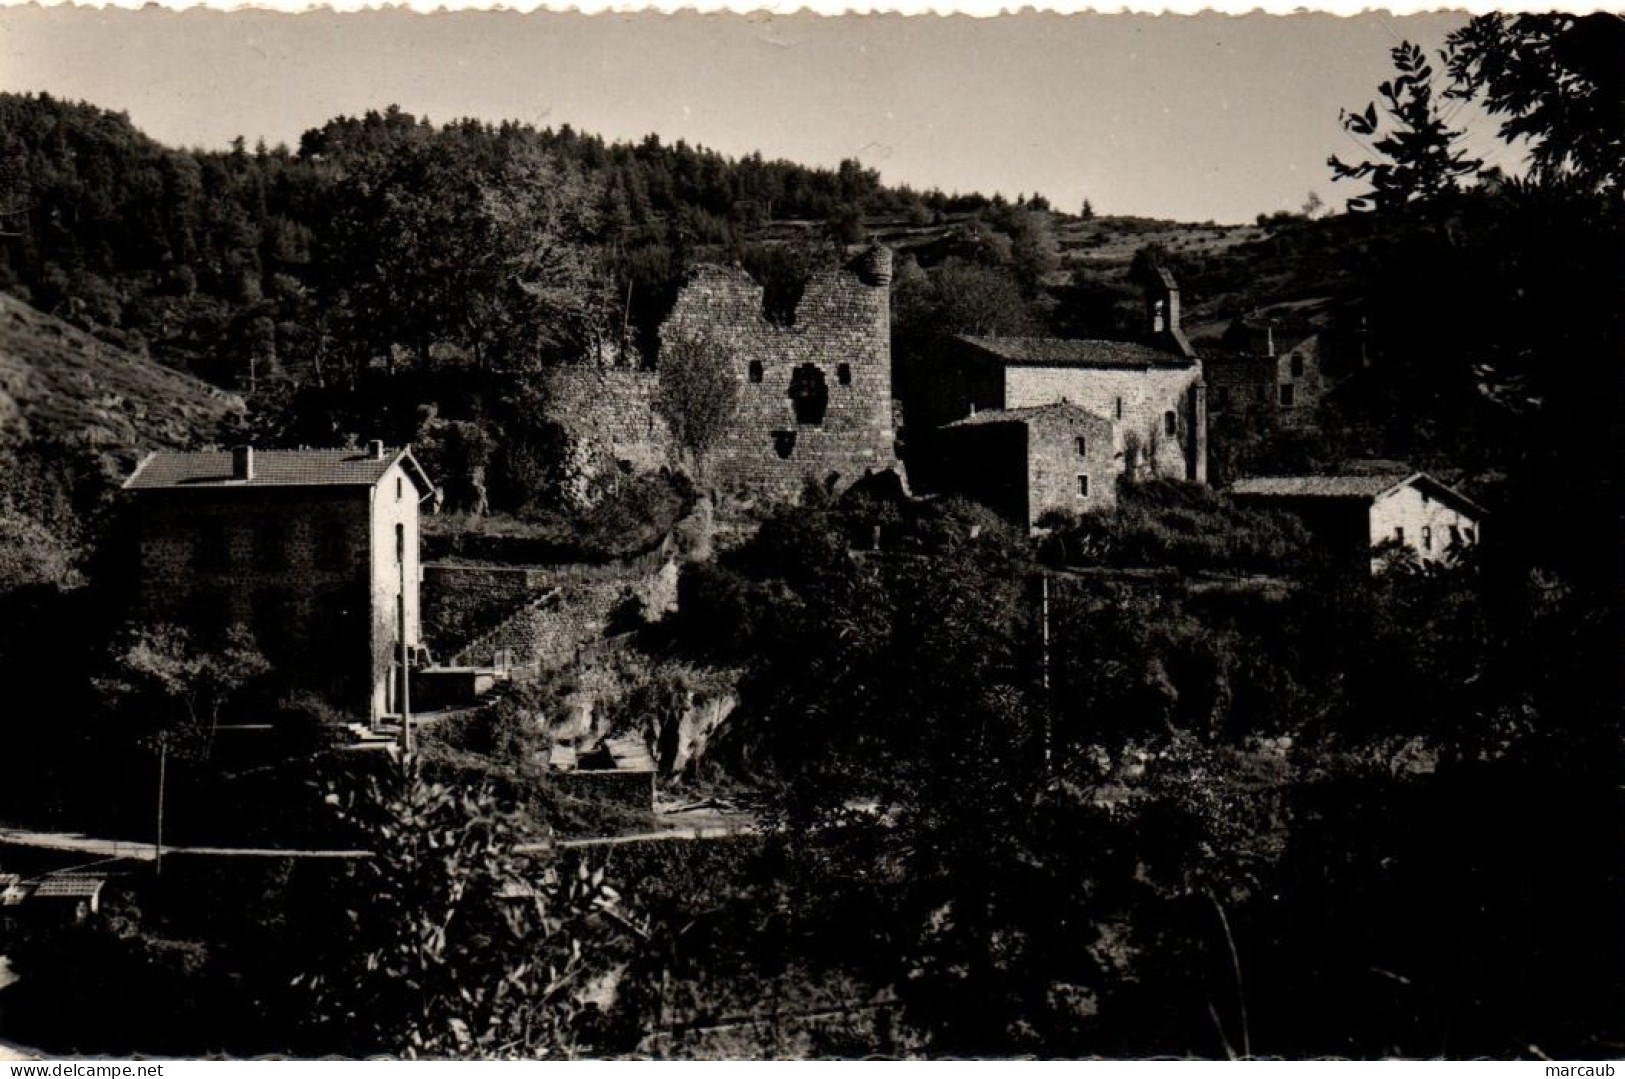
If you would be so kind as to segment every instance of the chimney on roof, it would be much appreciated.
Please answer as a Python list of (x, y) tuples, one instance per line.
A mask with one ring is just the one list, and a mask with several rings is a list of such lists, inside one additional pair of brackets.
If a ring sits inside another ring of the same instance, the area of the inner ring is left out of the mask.
[(254, 478), (254, 452), (252, 446), (242, 445), (232, 448), (232, 479), (246, 481)]
[(369, 459), (379, 461), (383, 460), (385, 456), (384, 444), (382, 440), (372, 440), (368, 442), (367, 452)]

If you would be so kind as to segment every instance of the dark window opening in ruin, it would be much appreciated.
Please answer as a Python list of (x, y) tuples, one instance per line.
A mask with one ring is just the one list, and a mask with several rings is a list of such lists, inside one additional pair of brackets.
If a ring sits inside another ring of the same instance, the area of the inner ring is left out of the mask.
[(796, 368), (792, 376), (788, 392), (798, 424), (821, 425), (827, 412), (829, 396), (825, 376), (820, 368), (808, 362)]
[(837, 379), (839, 384), (843, 386), (850, 386), (852, 382), (852, 374), (851, 365), (847, 363), (840, 363), (837, 368)]
[(1087, 456), (1087, 439), (1083, 437), (1078, 437), (1075, 441), (1077, 454), (1080, 456)]
[(1115, 419), (1119, 420), (1123, 419), (1124, 411), (1123, 399), (1120, 396), (1115, 399)]
[(1456, 525), (1449, 525), (1450, 544), (1453, 546), (1459, 546), (1462, 538), (1460, 528)]
[(796, 431), (791, 430), (787, 431), (776, 431), (772, 433), (772, 438), (775, 452), (780, 459), (789, 459), (793, 454), (796, 441)]
[(405, 533), (404, 524), (397, 523), (395, 527), (395, 544), (396, 562), (398, 565), (404, 563), (405, 545)]
[(1086, 498), (1089, 496), (1089, 477), (1086, 475), (1078, 475), (1079, 496)]
[(1280, 405), (1287, 408), (1294, 407), (1295, 403), (1295, 386), (1289, 384), (1283, 384), (1279, 387), (1280, 395)]
[(1432, 531), (1430, 526), (1423, 526), (1421, 530), (1421, 539), (1423, 551), (1432, 551)]
[(403, 498), (403, 480), (401, 477), (397, 477), (395, 486), (396, 490), (395, 495), (397, 501), (401, 501)]
[(1404, 544), (1405, 540), (1405, 534), (1403, 526), (1396, 526), (1395, 531), (1395, 541), (1400, 544)]
[(759, 361), (754, 360), (749, 362), (748, 371), (748, 377), (750, 382), (754, 384), (758, 384), (762, 382), (764, 377), (764, 371), (763, 364)]
[(1294, 354), (1290, 358), (1290, 370), (1292, 377), (1301, 377), (1304, 372), (1304, 362), (1302, 356)]
[(741, 254), (741, 266), (762, 288), (762, 316), (775, 326), (790, 327), (796, 325), (797, 311), (813, 273), (821, 261), (819, 257), (785, 245), (749, 245)]
[(1164, 417), (1164, 424), (1165, 434), (1169, 437), (1173, 437), (1177, 435), (1177, 416), (1175, 412), (1170, 410), (1165, 412)]

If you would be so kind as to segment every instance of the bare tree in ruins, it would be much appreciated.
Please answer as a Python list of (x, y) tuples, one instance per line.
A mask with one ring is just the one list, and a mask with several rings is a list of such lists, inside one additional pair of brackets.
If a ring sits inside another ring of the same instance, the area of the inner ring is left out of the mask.
[(707, 333), (685, 333), (665, 343), (660, 355), (659, 380), (655, 406), (668, 425), (684, 464), (696, 474), (702, 474), (706, 456), (729, 431), (738, 407), (739, 385), (731, 349)]

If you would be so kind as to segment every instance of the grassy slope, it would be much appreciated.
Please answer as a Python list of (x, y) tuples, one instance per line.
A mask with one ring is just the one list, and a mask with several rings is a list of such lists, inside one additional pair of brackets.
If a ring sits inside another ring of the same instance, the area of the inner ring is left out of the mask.
[(150, 448), (196, 446), (218, 439), (223, 423), (243, 412), (241, 399), (144, 358), (120, 351), (8, 295), (0, 294), (0, 445), (38, 439), (87, 446), (113, 456)]

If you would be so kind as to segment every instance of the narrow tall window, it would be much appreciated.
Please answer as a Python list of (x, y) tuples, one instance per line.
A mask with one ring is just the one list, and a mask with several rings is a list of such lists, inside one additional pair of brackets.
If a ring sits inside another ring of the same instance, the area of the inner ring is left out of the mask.
[(397, 523), (395, 527), (395, 547), (397, 564), (404, 564), (405, 542), (405, 535), (404, 524)]
[(1077, 453), (1080, 457), (1087, 456), (1087, 439), (1083, 437), (1079, 437), (1075, 439)]
[(845, 386), (850, 386), (852, 382), (852, 370), (850, 364), (846, 363), (840, 363), (837, 368), (837, 380), (840, 385)]
[(1404, 544), (1405, 540), (1405, 532), (1403, 526), (1396, 526), (1394, 539), (1400, 544)]
[(1421, 530), (1421, 537), (1422, 547), (1424, 551), (1432, 551), (1432, 533), (1431, 526), (1423, 526)]
[(1166, 411), (1164, 415), (1164, 422), (1165, 434), (1169, 437), (1173, 437), (1177, 435), (1178, 426), (1177, 421), (1177, 414), (1173, 411)]
[(1115, 419), (1122, 420), (1124, 413), (1124, 406), (1122, 397), (1116, 397), (1114, 407)]
[(1089, 477), (1086, 475), (1078, 475), (1078, 487), (1080, 497), (1087, 498), (1089, 495)]
[(401, 477), (396, 477), (395, 491), (397, 502), (403, 499), (403, 481)]
[(752, 360), (748, 366), (748, 376), (751, 383), (758, 384), (762, 382), (764, 377), (763, 366), (761, 362)]
[(1304, 362), (1301, 355), (1294, 354), (1290, 358), (1289, 364), (1292, 377), (1296, 378), (1302, 376), (1304, 372)]
[(1288, 383), (1282, 383), (1279, 388), (1279, 397), (1280, 405), (1287, 408), (1294, 407), (1295, 403), (1295, 385)]

